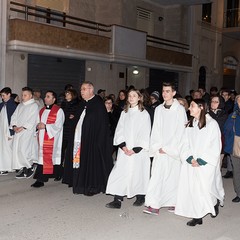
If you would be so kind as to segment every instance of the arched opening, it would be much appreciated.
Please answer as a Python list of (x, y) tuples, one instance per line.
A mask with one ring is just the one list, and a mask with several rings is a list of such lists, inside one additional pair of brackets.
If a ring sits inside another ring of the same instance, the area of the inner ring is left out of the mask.
[(237, 67), (238, 63), (237, 59), (231, 56), (228, 56), (224, 58), (224, 68), (223, 75), (223, 87), (229, 89), (235, 89), (235, 83)]

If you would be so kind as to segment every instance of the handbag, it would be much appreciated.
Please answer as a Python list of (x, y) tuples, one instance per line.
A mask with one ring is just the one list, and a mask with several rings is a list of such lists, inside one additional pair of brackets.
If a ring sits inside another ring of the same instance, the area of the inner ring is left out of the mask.
[(233, 150), (233, 156), (239, 158), (240, 158), (240, 136), (237, 136), (235, 132), (235, 120), (234, 122), (233, 129), (234, 133), (234, 137)]

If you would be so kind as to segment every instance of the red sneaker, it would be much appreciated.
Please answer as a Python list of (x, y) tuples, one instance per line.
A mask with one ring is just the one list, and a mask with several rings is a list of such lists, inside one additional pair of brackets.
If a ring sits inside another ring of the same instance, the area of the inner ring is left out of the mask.
[(148, 207), (144, 210), (143, 211), (144, 213), (157, 216), (159, 215), (159, 209), (151, 208), (152, 207)]

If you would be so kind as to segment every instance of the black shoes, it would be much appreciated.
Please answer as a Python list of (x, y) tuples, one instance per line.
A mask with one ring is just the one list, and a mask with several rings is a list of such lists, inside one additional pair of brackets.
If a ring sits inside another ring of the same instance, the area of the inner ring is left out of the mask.
[(232, 202), (236, 203), (240, 202), (240, 197), (236, 196), (233, 200), (232, 198)]
[(220, 202), (221, 201), (217, 200), (217, 204), (214, 206), (215, 212), (215, 216), (211, 214), (212, 219), (213, 218), (217, 217), (219, 213), (219, 208)]
[(202, 218), (198, 219), (193, 218), (193, 219), (188, 222), (187, 223), (188, 226), (196, 226), (197, 224), (201, 225), (202, 223)]
[(59, 181), (63, 178), (61, 176), (57, 176), (59, 177), (54, 178), (54, 181)]
[(121, 207), (121, 201), (119, 200), (115, 200), (105, 205), (107, 208), (118, 209), (122, 208)]
[(233, 178), (233, 172), (231, 171), (227, 171), (225, 175), (222, 177), (227, 178)]
[(133, 204), (133, 206), (142, 206), (145, 202), (145, 197), (138, 198), (138, 196), (136, 200)]
[(31, 187), (38, 188), (45, 186), (44, 185), (44, 183), (39, 181), (37, 181), (31, 185)]

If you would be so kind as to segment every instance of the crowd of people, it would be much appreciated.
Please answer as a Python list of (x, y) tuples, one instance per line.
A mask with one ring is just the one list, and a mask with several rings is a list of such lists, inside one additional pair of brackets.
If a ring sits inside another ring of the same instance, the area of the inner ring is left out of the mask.
[(224, 206), (224, 192), (221, 173), (221, 167), (226, 165), (227, 171), (223, 177), (232, 178), (236, 197), (231, 201), (240, 203), (240, 156), (233, 154), (234, 136), (240, 136), (240, 95), (233, 91), (223, 88), (218, 91), (217, 87), (212, 87), (209, 94), (204, 87), (189, 91), (189, 95), (183, 97), (177, 92), (174, 83), (163, 83), (162, 92), (154, 91), (150, 93), (145, 89), (138, 90), (131, 86), (125, 90), (120, 90), (117, 97), (113, 94), (106, 95), (106, 90), (100, 88), (95, 95), (94, 85), (90, 82), (83, 82), (80, 87), (80, 93), (69, 84), (65, 86), (65, 91), (58, 96), (54, 91), (48, 89), (43, 100), (39, 89), (33, 90), (27, 86), (22, 89), (22, 97), (20, 102), (16, 102), (16, 97), (8, 86), (0, 91), (2, 100), (0, 107), (0, 174), (4, 175), (16, 171), (16, 179), (33, 177), (35, 181), (31, 186), (35, 188), (43, 187), (51, 178), (71, 187), (74, 194), (81, 194), (92, 196), (101, 192), (114, 196), (113, 201), (106, 204), (106, 208), (119, 209), (124, 197), (131, 198), (136, 197), (134, 206), (146, 206), (143, 212), (147, 214), (158, 215), (161, 208), (167, 207), (169, 211), (181, 216), (192, 218), (186, 225), (193, 226), (203, 223), (203, 217), (209, 214), (214, 218), (219, 214), (219, 205)]

